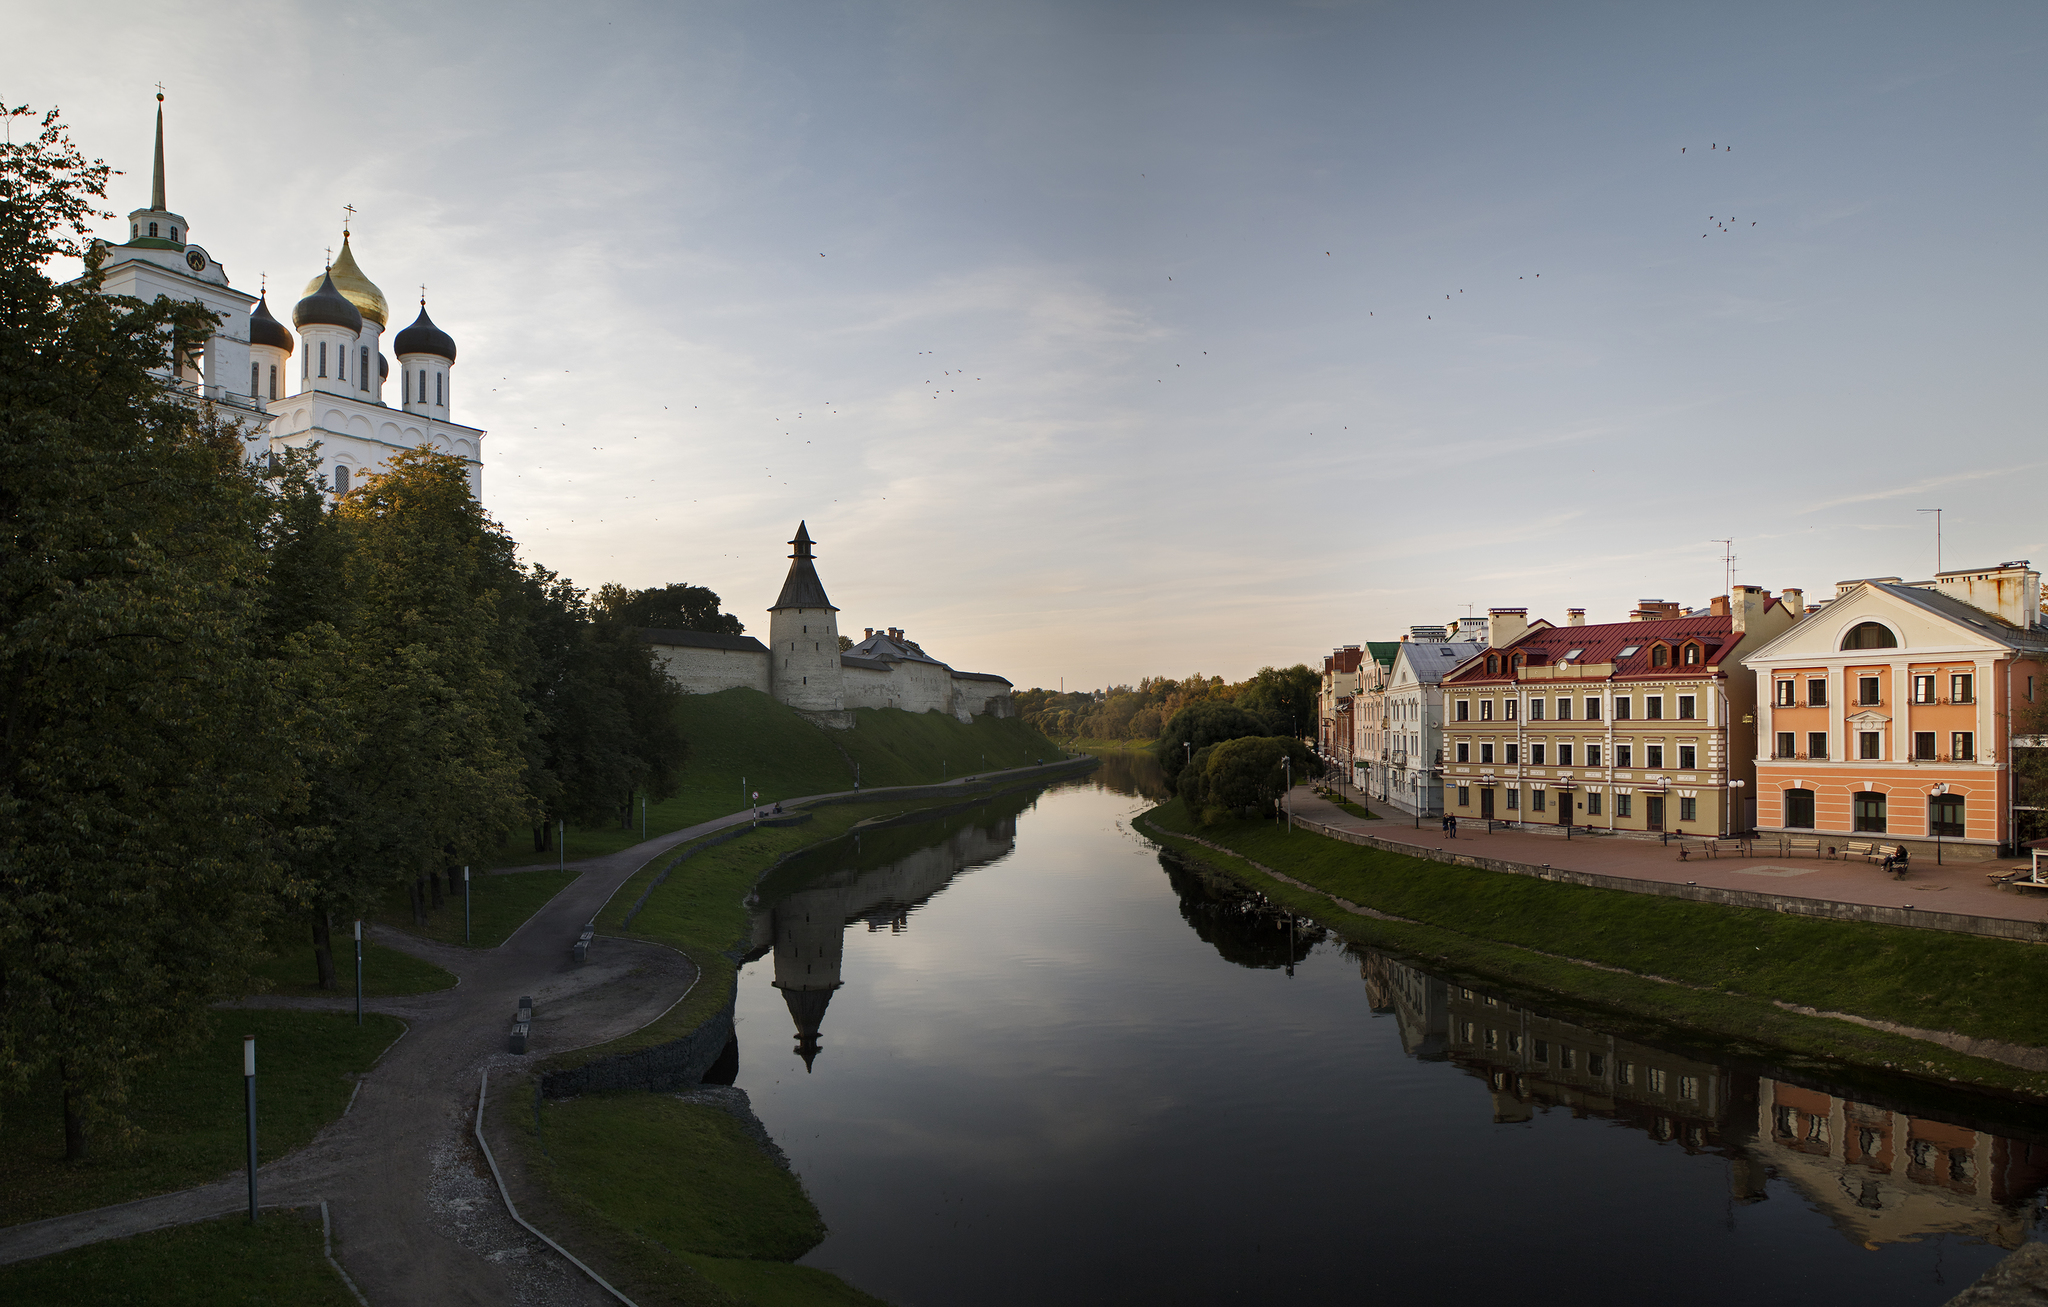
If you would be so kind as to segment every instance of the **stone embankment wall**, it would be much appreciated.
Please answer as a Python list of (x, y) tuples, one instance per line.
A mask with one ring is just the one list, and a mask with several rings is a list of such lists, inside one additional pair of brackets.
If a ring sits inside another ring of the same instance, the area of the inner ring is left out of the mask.
[(689, 693), (708, 694), (732, 688), (750, 688), (766, 694), (771, 692), (769, 655), (765, 651), (730, 650), (667, 645), (654, 645), (655, 652), (671, 679)]
[(1554, 868), (1433, 849), (1331, 827), (1298, 815), (1293, 818), (1294, 826), (1338, 840), (1417, 858), (1580, 885), (1824, 918), (1939, 930), (2031, 942), (2048, 942), (2048, 923), (1787, 896), (1707, 886), (1678, 884)]

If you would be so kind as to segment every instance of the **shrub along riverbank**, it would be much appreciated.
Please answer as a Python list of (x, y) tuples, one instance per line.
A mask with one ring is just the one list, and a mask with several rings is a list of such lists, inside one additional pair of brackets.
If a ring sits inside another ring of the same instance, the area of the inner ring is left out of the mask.
[[(1789, 1055), (1793, 1061), (1879, 1068), (1938, 1083), (1957, 1081), (2038, 1100), (2048, 1099), (2048, 1075), (1958, 1053), (1925, 1041), (1787, 1011), (1779, 1003), (2036, 1048), (2048, 1046), (2048, 948), (2031, 944), (1718, 906), (1538, 880), (1431, 862), (1252, 820), (1198, 826), (1177, 800), (1145, 813), (1138, 826), (1177, 855), (1224, 871), (1352, 939), (1422, 960), (1436, 969), (1462, 970), (1716, 1037), (1738, 1052)], [(1345, 911), (1331, 896), (1409, 921), (1387, 921)], [(1314, 887), (1306, 890), (1277, 880), (1254, 863)]]

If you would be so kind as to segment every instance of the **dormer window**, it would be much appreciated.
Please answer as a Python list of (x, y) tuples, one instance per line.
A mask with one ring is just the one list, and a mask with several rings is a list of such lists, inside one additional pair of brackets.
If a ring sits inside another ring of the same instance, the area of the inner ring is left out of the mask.
[(1664, 667), (1669, 665), (1670, 659), (1670, 652), (1667, 646), (1660, 644), (1651, 647), (1651, 663), (1653, 667)]
[(1486, 658), (1486, 672), (1489, 676), (1498, 674), (1500, 663), (1498, 656), (1489, 653)]
[(1699, 666), (1702, 660), (1702, 652), (1700, 644), (1688, 642), (1682, 648), (1682, 664), (1688, 666)]
[(1525, 666), (1525, 658), (1523, 654), (1518, 652), (1512, 657), (1513, 668), (1517, 673)]

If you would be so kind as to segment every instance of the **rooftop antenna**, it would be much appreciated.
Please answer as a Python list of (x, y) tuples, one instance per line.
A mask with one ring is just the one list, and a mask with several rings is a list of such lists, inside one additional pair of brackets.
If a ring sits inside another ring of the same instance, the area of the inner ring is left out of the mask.
[(1720, 543), (1724, 545), (1724, 584), (1723, 595), (1732, 598), (1732, 581), (1734, 556), (1732, 550), (1733, 538), (1717, 538), (1710, 541), (1712, 543)]
[(1931, 513), (1935, 515), (1937, 532), (1937, 561), (1936, 574), (1939, 575), (1942, 569), (1942, 544), (1941, 515), (1944, 510), (1939, 508), (1933, 509), (1920, 509), (1915, 511), (1921, 513)]

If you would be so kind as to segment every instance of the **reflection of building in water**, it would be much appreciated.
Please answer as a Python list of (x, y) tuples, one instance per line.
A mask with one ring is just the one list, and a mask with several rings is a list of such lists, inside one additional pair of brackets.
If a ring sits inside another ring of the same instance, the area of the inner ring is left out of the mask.
[(1744, 1203), (1763, 1200), (1767, 1179), (1783, 1179), (1849, 1237), (1867, 1247), (1948, 1233), (1977, 1237), (2010, 1249), (2024, 1239), (2031, 1201), (2048, 1183), (2048, 1147), (1731, 1070), (1526, 1011), (1477, 991), (1454, 985), (1382, 955), (1366, 952), (1360, 965), (1373, 1009), (1394, 1014), (1405, 1051), (1421, 1060), (1449, 1060), (1488, 1082), (1496, 1122), (1529, 1122), (1538, 1108), (1567, 1107), (1574, 1113), (1637, 1125), (1652, 1139), (1727, 1158), (1731, 1196)]
[(1974, 1235), (2006, 1248), (2016, 1248), (2026, 1235), (2025, 1203), (2048, 1182), (2048, 1146), (2010, 1139), (1963, 1126), (1915, 1116), (1768, 1079), (1760, 1080), (1758, 1140), (1751, 1153), (1827, 1215), (1845, 1235), (1869, 1247), (1944, 1233)]
[(773, 947), (775, 986), (782, 991), (797, 1033), (796, 1052), (810, 1069), (821, 1047), (820, 1028), (833, 991), (842, 985), (843, 927), (864, 920), (870, 930), (906, 930), (910, 913), (945, 887), (959, 872), (991, 862), (1009, 853), (1015, 844), (1015, 816), (1007, 815), (990, 825), (964, 827), (939, 843), (914, 852), (887, 866), (863, 872), (854, 867), (830, 874), (781, 899), (754, 917), (754, 955)]

